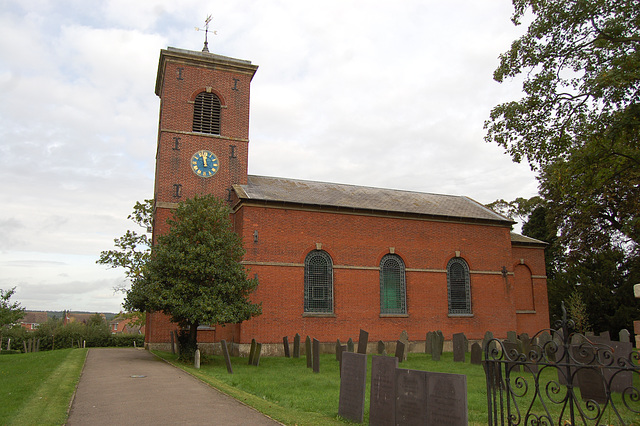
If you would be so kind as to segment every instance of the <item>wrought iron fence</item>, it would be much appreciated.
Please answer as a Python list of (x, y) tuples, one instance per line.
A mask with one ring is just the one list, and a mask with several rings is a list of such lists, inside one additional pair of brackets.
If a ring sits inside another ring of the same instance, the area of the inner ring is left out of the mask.
[(574, 323), (566, 318), (566, 312), (563, 306), (563, 319), (554, 324), (554, 329), (541, 330), (528, 341), (513, 341), (493, 339), (486, 342), (484, 364), (487, 381), (488, 425), (640, 425), (640, 369), (638, 352), (633, 350), (631, 343), (610, 341), (600, 337), (586, 336), (573, 332)]

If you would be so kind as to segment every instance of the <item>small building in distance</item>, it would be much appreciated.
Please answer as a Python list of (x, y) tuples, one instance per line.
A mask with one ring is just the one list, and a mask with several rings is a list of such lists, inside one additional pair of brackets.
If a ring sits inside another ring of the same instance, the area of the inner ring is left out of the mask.
[(42, 324), (47, 322), (48, 316), (46, 312), (27, 311), (24, 316), (19, 322), (22, 327), (29, 331), (37, 329)]

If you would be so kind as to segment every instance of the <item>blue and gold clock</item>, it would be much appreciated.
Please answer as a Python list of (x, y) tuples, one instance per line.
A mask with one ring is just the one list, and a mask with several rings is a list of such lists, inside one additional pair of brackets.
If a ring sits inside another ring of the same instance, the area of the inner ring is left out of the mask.
[(216, 156), (211, 152), (207, 150), (200, 150), (193, 155), (191, 161), (191, 167), (193, 172), (198, 176), (207, 178), (213, 176), (218, 171), (219, 167), (219, 162)]

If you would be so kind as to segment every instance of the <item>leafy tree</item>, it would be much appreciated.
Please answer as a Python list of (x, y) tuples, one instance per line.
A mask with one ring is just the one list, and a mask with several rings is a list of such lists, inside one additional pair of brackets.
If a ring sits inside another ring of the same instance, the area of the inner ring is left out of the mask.
[(249, 297), (257, 285), (257, 279), (248, 279), (246, 269), (241, 263), (244, 252), (240, 238), (232, 229), (229, 217), (230, 211), (223, 201), (211, 195), (190, 199), (180, 203), (169, 220), (170, 229), (168, 233), (159, 237), (158, 242), (152, 249), (152, 255), (144, 267), (144, 278), (133, 282), (132, 289), (126, 294), (125, 309), (145, 311), (160, 311), (170, 316), (172, 321), (189, 330), (181, 341), (181, 353), (186, 358), (190, 358), (197, 347), (197, 327), (202, 324), (239, 323), (261, 313), (261, 305), (251, 303)]
[[(143, 234), (128, 230), (122, 237), (114, 239), (114, 244), (117, 249), (102, 251), (99, 258), (96, 263), (110, 266), (112, 268), (124, 268), (127, 278), (132, 282), (142, 278), (142, 269), (148, 260), (150, 255), (150, 242), (146, 231), (152, 227), (154, 200), (148, 199), (143, 202), (136, 202), (133, 212), (127, 217), (144, 230)], [(127, 287), (124, 285), (115, 289), (127, 293)]]
[(21, 307), (19, 302), (15, 302), (11, 303), (9, 300), (15, 292), (15, 287), (8, 290), (0, 289), (0, 330), (6, 326), (9, 326), (17, 322), (24, 317), (25, 309)]

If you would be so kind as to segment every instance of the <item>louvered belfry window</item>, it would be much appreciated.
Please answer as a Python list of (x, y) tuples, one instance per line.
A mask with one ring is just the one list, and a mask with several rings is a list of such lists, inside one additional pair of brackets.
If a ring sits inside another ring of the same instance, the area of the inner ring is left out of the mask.
[(472, 314), (471, 305), (470, 286), (469, 269), (467, 264), (462, 258), (454, 258), (449, 261), (447, 268), (448, 293), (449, 305), (449, 314)]
[(332, 261), (329, 255), (325, 252), (321, 250), (314, 250), (308, 254), (305, 260), (304, 304), (304, 313), (333, 313), (333, 290)]
[(405, 268), (402, 259), (396, 255), (390, 254), (383, 257), (380, 264), (380, 292), (381, 314), (406, 314), (406, 295)]
[(193, 126), (193, 131), (195, 132), (219, 135), (220, 133), (220, 120), (221, 104), (219, 99), (214, 93), (202, 92), (196, 96), (194, 105)]

